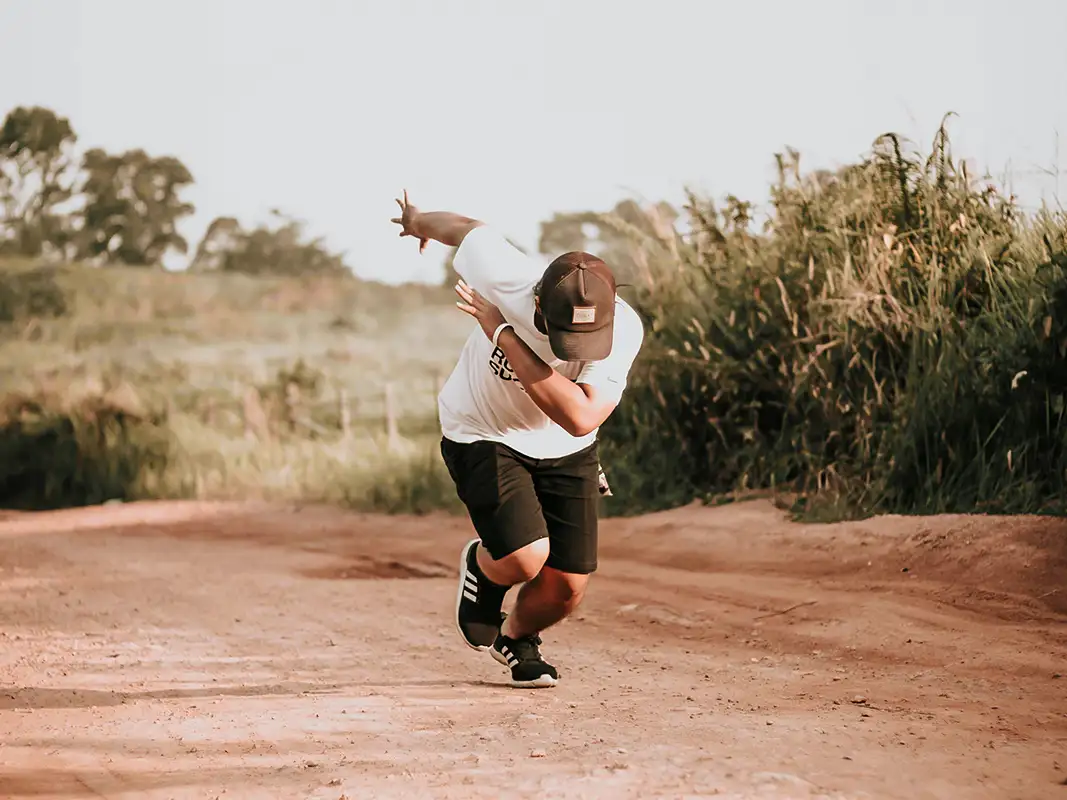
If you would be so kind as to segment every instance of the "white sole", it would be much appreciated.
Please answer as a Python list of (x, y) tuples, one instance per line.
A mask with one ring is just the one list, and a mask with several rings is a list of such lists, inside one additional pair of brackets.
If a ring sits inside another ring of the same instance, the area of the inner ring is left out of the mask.
[[(516, 688), (550, 688), (556, 686), (558, 680), (546, 674), (544, 674), (533, 680), (529, 681), (521, 681), (511, 680), (510, 685)], [(510, 671), (510, 666), (505, 657), (494, 648), (490, 652), (494, 660), (504, 666)]]
[(459, 623), (459, 611), (463, 596), (466, 577), (468, 573), (467, 566), (467, 561), (469, 552), (472, 547), (476, 547), (480, 540), (477, 537), (469, 541), (461, 550), (459, 569), (459, 576), (455, 608), (454, 619), (457, 631), (465, 645), (474, 650), (481, 652), (490, 648), (487, 646), (479, 646), (471, 644), (467, 639)]

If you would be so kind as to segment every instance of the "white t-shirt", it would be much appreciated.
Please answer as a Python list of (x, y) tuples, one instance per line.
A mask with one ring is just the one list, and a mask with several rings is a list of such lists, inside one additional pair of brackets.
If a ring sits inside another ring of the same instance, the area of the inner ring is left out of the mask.
[[(456, 366), (437, 398), (443, 437), (462, 444), (482, 440), (498, 441), (531, 458), (555, 458), (575, 453), (596, 441), (597, 429), (582, 437), (574, 437), (552, 420), (532, 400), (514, 374), (501, 348), (495, 348), (482, 330), (477, 326), (466, 342)], [(612, 351), (606, 360), (589, 362), (564, 362), (553, 356), (547, 336), (536, 330), (534, 288), (545, 268), (518, 250), (493, 228), (483, 225), (468, 232), (455, 256), (454, 266), (459, 276), (498, 308), (520, 338), (548, 365), (570, 380), (595, 387), (600, 395), (620, 399), (625, 388), (629, 370), (643, 343), (644, 331), (640, 316), (620, 298), (616, 300)]]

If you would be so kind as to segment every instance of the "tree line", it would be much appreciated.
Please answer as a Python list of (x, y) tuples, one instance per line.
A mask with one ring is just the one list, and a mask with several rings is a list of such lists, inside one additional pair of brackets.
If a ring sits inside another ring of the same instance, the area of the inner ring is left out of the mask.
[[(159, 267), (172, 252), (188, 256), (189, 270), (281, 275), (350, 273), (342, 255), (329, 251), (321, 238), (307, 238), (303, 221), (273, 209), (268, 223), (247, 229), (233, 216), (218, 217), (209, 224), (200, 242), (193, 249), (177, 228), (196, 208), (184, 195), (194, 183), (192, 172), (174, 155), (153, 155), (140, 148), (114, 153), (98, 147), (77, 154), (78, 137), (70, 121), (50, 109), (37, 106), (15, 108), (7, 114), (0, 129), (0, 256), (107, 265)], [(672, 226), (680, 213), (665, 202), (655, 205), (652, 214), (627, 198), (606, 213), (590, 211), (559, 212), (540, 224), (539, 253), (552, 256), (572, 250), (590, 250), (612, 264), (621, 281), (632, 282), (642, 277), (632, 252), (633, 232), (652, 236), (651, 218)], [(445, 261), (445, 285), (453, 284), (452, 252)]]
[[(96, 147), (77, 154), (78, 137), (70, 121), (47, 107), (16, 107), (5, 116), (0, 132), (0, 256), (106, 265), (160, 267), (168, 253), (189, 254), (190, 245), (177, 229), (180, 222), (196, 210), (183, 196), (195, 179), (181, 159), (171, 155), (153, 155), (140, 148), (115, 153)], [(321, 239), (308, 239), (301, 221), (274, 210), (270, 224), (246, 229), (233, 217), (220, 217), (211, 223), (187, 263), (190, 270), (268, 274), (350, 273), (342, 255), (328, 251)]]

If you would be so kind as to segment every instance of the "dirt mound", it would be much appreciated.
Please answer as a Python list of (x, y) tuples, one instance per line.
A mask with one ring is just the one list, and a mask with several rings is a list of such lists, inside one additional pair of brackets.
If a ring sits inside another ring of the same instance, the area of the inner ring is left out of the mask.
[(907, 537), (901, 545), (897, 558), (910, 563), (903, 568), (952, 584), (969, 586), (978, 591), (986, 591), (1036, 601), (1061, 614), (1067, 614), (1067, 521), (1059, 519), (1016, 517), (955, 517), (941, 518), (928, 524), (919, 523), (919, 531)]
[(791, 522), (787, 514), (764, 499), (713, 508), (693, 506), (611, 524), (602, 552), (608, 556), (631, 558), (687, 571), (710, 572), (732, 569), (758, 569), (775, 573), (863, 582), (877, 582), (903, 590), (916, 581), (937, 582), (946, 600), (967, 604), (969, 597), (975, 607), (995, 611), (1011, 606), (1023, 617), (1048, 611), (1067, 614), (1067, 518), (952, 515), (930, 517), (882, 516), (866, 520), (832, 524), (804, 524)]

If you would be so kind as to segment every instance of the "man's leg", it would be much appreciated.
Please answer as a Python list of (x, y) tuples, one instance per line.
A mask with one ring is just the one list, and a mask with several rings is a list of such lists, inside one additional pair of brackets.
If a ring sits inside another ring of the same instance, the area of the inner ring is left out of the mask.
[(543, 537), (499, 559), (494, 559), (484, 546), (477, 549), (477, 564), (482, 573), (494, 583), (508, 587), (533, 580), (541, 571), (550, 553), (550, 543), (546, 532)]
[(546, 565), (536, 577), (523, 585), (519, 592), (514, 609), (503, 625), (501, 632), (511, 638), (516, 639), (542, 632), (571, 614), (578, 606), (583, 598), (590, 575), (562, 572)]
[(589, 575), (564, 572), (544, 565), (550, 553), (550, 540), (545, 537), (497, 561), (493, 560), (484, 546), (477, 549), (477, 565), (482, 575), (495, 585), (506, 587), (522, 584), (514, 609), (505, 625), (509, 635), (517, 638), (528, 634), (541, 632), (569, 615), (582, 602)]
[(456, 625), (467, 645), (480, 651), (489, 648), (498, 636), (501, 619), (501, 605), (510, 586), (536, 576), (549, 554), (548, 534), (526, 460), (507, 448), (488, 441), (460, 444), (444, 439), (442, 443), (442, 454), (460, 498), (466, 506), (478, 537), (466, 543), (461, 554), (456, 604)]
[(513, 683), (525, 686), (552, 686), (558, 679), (558, 672), (542, 659), (539, 649), (541, 632), (565, 618), (577, 608), (583, 597), (590, 575), (597, 567), (598, 521), (598, 455), (594, 446), (565, 458), (539, 461), (532, 471), (533, 482), (549, 534), (549, 554), (544, 567), (521, 588), (515, 607), (504, 623), (491, 651), (494, 658), (512, 668)]

